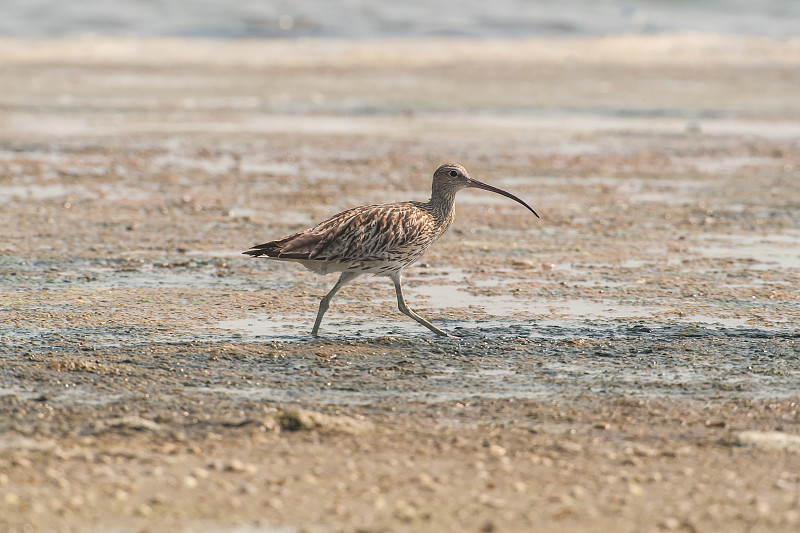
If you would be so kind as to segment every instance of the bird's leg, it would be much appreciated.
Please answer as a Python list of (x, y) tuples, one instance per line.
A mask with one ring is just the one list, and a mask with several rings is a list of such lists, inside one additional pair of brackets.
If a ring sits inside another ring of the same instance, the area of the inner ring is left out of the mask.
[(312, 336), (318, 336), (318, 331), (323, 317), (329, 306), (331, 300), (341, 287), (354, 279), (360, 275), (360, 273), (354, 272), (343, 272), (331, 290), (321, 299), (317, 316), (312, 331)]
[(402, 292), (401, 281), (400, 273), (390, 276), (395, 286), (399, 310), (404, 314), (410, 317), (430, 330), (440, 336), (451, 336), (451, 335), (441, 330), (428, 321), (417, 314), (409, 308), (405, 302)]

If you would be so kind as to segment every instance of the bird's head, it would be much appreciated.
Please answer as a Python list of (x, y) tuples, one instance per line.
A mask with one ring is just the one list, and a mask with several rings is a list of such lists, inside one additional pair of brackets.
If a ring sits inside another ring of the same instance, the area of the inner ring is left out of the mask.
[(482, 189), (497, 193), (513, 200), (523, 205), (539, 218), (539, 215), (525, 202), (511, 193), (476, 180), (470, 176), (465, 168), (457, 164), (449, 163), (440, 166), (434, 173), (433, 178), (433, 190), (435, 194), (438, 191), (454, 194), (460, 190), (469, 187)]
[(471, 187), (470, 182), (473, 181), (465, 168), (457, 164), (449, 163), (441, 165), (435, 172), (433, 179), (434, 188), (446, 189), (451, 191), (456, 192), (464, 188)]

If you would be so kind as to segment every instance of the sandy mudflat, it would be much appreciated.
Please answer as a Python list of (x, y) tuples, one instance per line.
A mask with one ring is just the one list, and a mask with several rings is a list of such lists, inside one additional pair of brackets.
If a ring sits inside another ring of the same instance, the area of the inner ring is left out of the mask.
[[(800, 528), (800, 99), (799, 42), (693, 35), (548, 41), (228, 41), (136, 40), (0, 41), (0, 414), (0, 531), (324, 531), (794, 532)], [(336, 296), (317, 340), (308, 335), (319, 299), (336, 279), (317, 277), (298, 266), (242, 257), (241, 251), (358, 204), (428, 198), (431, 171), (444, 161), (460, 161), (475, 177), (521, 195), (543, 216), (540, 221), (512, 201), (481, 191), (460, 192), (455, 225), (405, 278), (408, 304), (457, 337), (442, 340), (397, 312), (389, 280), (364, 277)]]

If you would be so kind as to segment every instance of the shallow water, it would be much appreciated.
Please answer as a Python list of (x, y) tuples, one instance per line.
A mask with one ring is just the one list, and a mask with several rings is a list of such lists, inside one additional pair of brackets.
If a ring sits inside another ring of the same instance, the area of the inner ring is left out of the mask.
[(773, 233), (757, 235), (708, 234), (703, 236), (703, 242), (697, 246), (696, 250), (701, 253), (710, 257), (735, 259), (745, 262), (751, 268), (755, 270), (786, 269), (800, 269), (800, 233), (796, 231), (788, 231), (778, 234)]
[(792, 0), (764, 0), (757, 2), (742, 0), (708, 0), (676, 3), (668, 0), (599, 2), (589, 0), (553, 1), (500, 0), (488, 6), (479, 2), (440, 1), (435, 4), (419, 0), (403, 2), (352, 0), (344, 5), (315, 0), (296, 0), (290, 3), (269, 3), (253, 1), (226, 2), (222, 0), (148, 2), (115, 0), (86, 0), (78, 5), (70, 5), (54, 0), (15, 0), (5, 2), (0, 34), (30, 36), (92, 34), (153, 36), (170, 35), (189, 37), (206, 36), (227, 38), (282, 37), (414, 37), (435, 35), (481, 37), (493, 36), (514, 37), (533, 35), (591, 35), (626, 32), (656, 32), (685, 30), (753, 34), (781, 38), (797, 34), (800, 26), (800, 8)]
[[(448, 308), (456, 311), (466, 309), (485, 318), (463, 321), (448, 320), (450, 328), (456, 327), (455, 333), (480, 329), (480, 325), (500, 321), (507, 324), (528, 325), (532, 327), (530, 334), (535, 335), (536, 328), (553, 326), (567, 331), (574, 329), (589, 331), (606, 329), (613, 323), (625, 323), (629, 320), (650, 319), (659, 314), (668, 314), (674, 310), (673, 305), (635, 304), (574, 298), (557, 300), (542, 298), (531, 301), (515, 296), (510, 292), (498, 295), (474, 294), (464, 287), (466, 279), (463, 274), (445, 276), (446, 284), (417, 284), (413, 290), (406, 289), (409, 304), (421, 295), (429, 302), (428, 309), (435, 308), (446, 317)], [(304, 315), (267, 315), (219, 322), (215, 327), (242, 333), (242, 340), (259, 341), (282, 340), (305, 337), (315, 316), (315, 312)], [(343, 320), (334, 302), (323, 323), (332, 322), (326, 329), (346, 338), (375, 338), (388, 332), (405, 335), (426, 334), (425, 330), (397, 312), (396, 316), (374, 320), (363, 314), (354, 314)], [(747, 318), (705, 315), (700, 313), (682, 313), (671, 321), (676, 324), (721, 328), (734, 328), (747, 325)], [(386, 288), (391, 297), (379, 297), (373, 301), (382, 302), (389, 311), (397, 307), (391, 286), (388, 282)], [(505, 284), (500, 281), (483, 281), (478, 287), (503, 290)], [(591, 284), (595, 287), (605, 287), (607, 283), (600, 281)]]

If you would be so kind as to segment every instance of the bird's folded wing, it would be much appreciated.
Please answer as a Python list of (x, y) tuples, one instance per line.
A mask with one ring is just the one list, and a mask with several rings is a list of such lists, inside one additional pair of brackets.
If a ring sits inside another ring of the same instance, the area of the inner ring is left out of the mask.
[(425, 234), (432, 225), (429, 220), (431, 215), (408, 203), (358, 207), (341, 213), (298, 235), (283, 248), (282, 255), (288, 253), (309, 252), (308, 259), (346, 263), (352, 261), (388, 261), (396, 258), (416, 242), (424, 240)]

